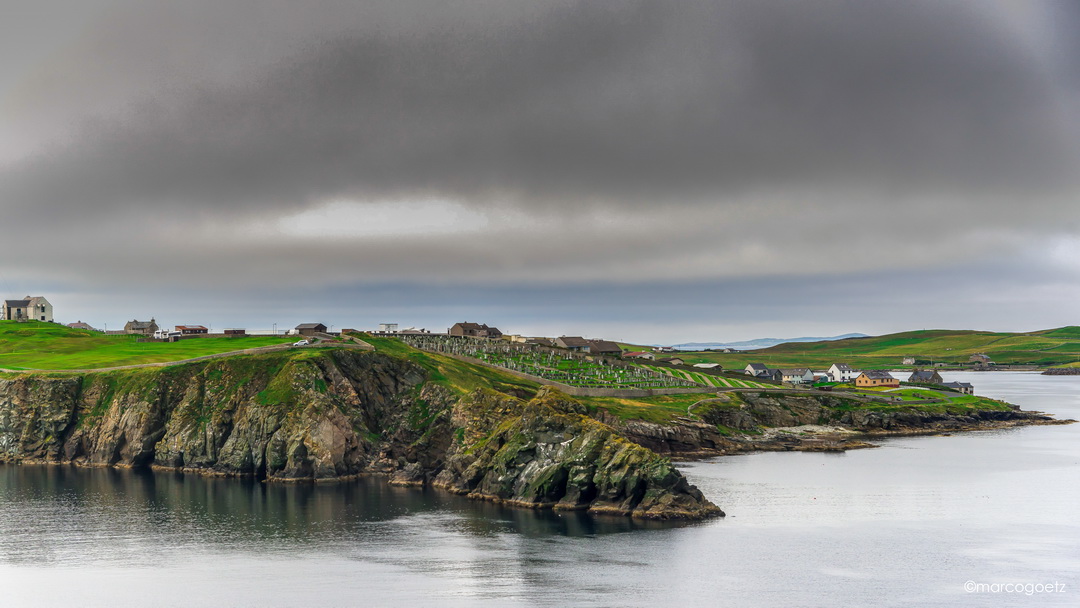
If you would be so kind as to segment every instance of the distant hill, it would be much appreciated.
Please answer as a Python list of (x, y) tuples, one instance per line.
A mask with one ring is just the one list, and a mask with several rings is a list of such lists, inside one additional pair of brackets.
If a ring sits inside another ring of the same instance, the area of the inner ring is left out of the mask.
[(722, 343), (715, 343), (695, 342), (672, 345), (674, 349), (691, 351), (714, 350), (728, 348), (736, 350), (753, 350), (767, 348), (781, 344), (832, 341), (853, 338), (865, 338), (870, 336), (860, 333), (850, 333), (842, 335), (829, 337), (804, 337), (783, 339), (773, 338), (764, 338), (746, 341)]
[(996, 364), (1034, 365), (1051, 366), (1080, 361), (1080, 327), (1070, 326), (1061, 328), (1023, 333), (1013, 333), (965, 330), (923, 330), (876, 336), (848, 338), (811, 342), (790, 341), (767, 348), (726, 354), (715, 352), (683, 352), (681, 357), (690, 364), (709, 362), (719, 363), (728, 369), (739, 369), (750, 363), (761, 363), (774, 367), (810, 367), (823, 370), (834, 362), (844, 362), (856, 368), (881, 368), (900, 367), (905, 358), (913, 358), (920, 367), (938, 363), (966, 365), (973, 354), (985, 352)]

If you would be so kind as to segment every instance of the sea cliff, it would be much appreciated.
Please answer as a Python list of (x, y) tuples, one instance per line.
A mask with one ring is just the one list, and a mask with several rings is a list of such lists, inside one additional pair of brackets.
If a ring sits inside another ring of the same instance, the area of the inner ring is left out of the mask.
[(65, 463), (87, 466), (148, 466), (217, 475), (252, 476), (269, 481), (334, 480), (366, 474), (383, 474), (396, 484), (432, 485), (480, 499), (536, 508), (574, 509), (655, 519), (698, 519), (723, 513), (685, 480), (666, 458), (626, 439), (619, 431), (587, 415), (585, 406), (549, 388), (510, 394), (486, 388), (458, 392), (432, 381), (431, 371), (399, 356), (343, 350), (327, 350), (234, 357), (171, 367), (79, 374), (19, 374), (0, 379), (0, 462)]

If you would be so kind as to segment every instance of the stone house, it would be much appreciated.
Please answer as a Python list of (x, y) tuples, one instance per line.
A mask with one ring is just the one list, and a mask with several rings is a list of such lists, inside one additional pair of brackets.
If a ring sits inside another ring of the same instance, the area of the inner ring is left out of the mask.
[(502, 337), (502, 332), (495, 327), (488, 326), (485, 324), (481, 324), (469, 322), (460, 322), (454, 324), (447, 332), (449, 336), (471, 337), (497, 339)]
[(151, 320), (146, 322), (135, 320), (127, 322), (124, 327), (124, 333), (127, 334), (151, 336), (160, 329), (156, 322), (152, 317)]
[(943, 382), (942, 376), (936, 370), (915, 370), (909, 377), (907, 381), (911, 383), (919, 383), (942, 384)]
[(0, 319), (7, 320), (34, 320), (48, 322), (53, 322), (53, 307), (44, 296), (27, 296), (21, 300), (5, 300), (0, 310)]

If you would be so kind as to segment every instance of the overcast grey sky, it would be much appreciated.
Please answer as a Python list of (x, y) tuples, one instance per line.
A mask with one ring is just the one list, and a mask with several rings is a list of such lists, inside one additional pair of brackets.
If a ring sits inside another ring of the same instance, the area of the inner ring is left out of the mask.
[(0, 288), (7, 297), (46, 294), (62, 319), (115, 327), (132, 318), (255, 328), (315, 321), (367, 328), (384, 321), (440, 329), (460, 320), (488, 322), (514, 334), (579, 334), (658, 343), (933, 328), (1027, 330), (1080, 323), (1080, 4), (1066, 0), (727, 2), (449, 0), (364, 2), (52, 0), (4, 5), (0, 26)]

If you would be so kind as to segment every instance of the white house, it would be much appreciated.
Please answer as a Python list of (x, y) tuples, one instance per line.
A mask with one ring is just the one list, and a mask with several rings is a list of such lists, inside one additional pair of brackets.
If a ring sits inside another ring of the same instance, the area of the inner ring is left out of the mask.
[(828, 375), (832, 380), (834, 382), (851, 382), (858, 374), (857, 370), (854, 370), (845, 363), (834, 363), (828, 370)]

